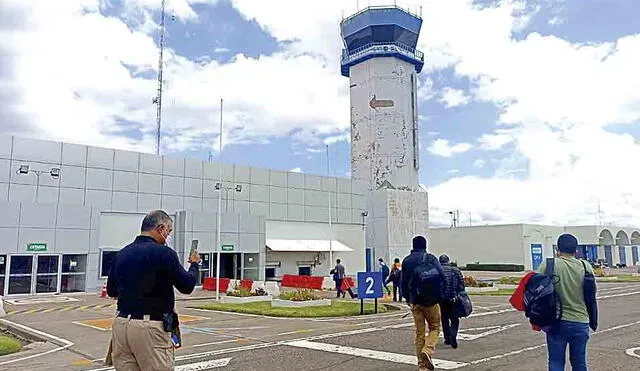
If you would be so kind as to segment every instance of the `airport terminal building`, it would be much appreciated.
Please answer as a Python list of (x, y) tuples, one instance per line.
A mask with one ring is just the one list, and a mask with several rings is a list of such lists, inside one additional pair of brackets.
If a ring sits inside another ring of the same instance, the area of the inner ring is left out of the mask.
[(429, 235), (430, 249), (434, 254), (446, 254), (461, 266), (474, 263), (487, 264), (515, 264), (522, 265), (528, 270), (537, 268), (545, 258), (553, 256), (558, 237), (566, 232), (572, 234), (578, 239), (579, 247), (576, 255), (595, 263), (600, 261), (610, 267), (639, 265), (640, 228), (613, 226), (557, 226), (526, 224), (501, 225), (442, 228), (432, 228)]
[(236, 279), (274, 279), (284, 274), (327, 275), (332, 265), (329, 260), (330, 240), (334, 260), (340, 257), (351, 274), (365, 269), (365, 199), (366, 187), (347, 179), (222, 164), (222, 185), (219, 184), (220, 163), (8, 136), (0, 136), (0, 269), (0, 294), (4, 295), (88, 291), (98, 290), (106, 278), (116, 251), (132, 241), (138, 233), (143, 216), (152, 209), (164, 209), (175, 219), (173, 247), (185, 262), (191, 246), (196, 240), (203, 259), (201, 278), (215, 274), (218, 192), (222, 192), (221, 235), (221, 276)]

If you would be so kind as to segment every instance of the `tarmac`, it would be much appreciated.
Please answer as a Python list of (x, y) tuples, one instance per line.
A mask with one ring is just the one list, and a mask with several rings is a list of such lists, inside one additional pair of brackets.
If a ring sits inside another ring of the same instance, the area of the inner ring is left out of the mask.
[[(198, 292), (191, 297), (181, 296), (177, 302), (178, 311), (183, 317), (183, 347), (175, 352), (177, 371), (214, 369), (233, 370), (413, 370), (417, 369), (413, 342), (415, 334), (411, 316), (403, 318), (409, 308), (403, 304), (400, 310), (374, 315), (341, 318), (287, 319), (209, 311), (192, 308), (212, 300), (210, 292)], [(0, 320), (0, 326), (16, 330), (35, 341), (24, 351), (0, 358), (0, 370), (109, 370), (103, 363), (110, 336), (109, 326), (114, 314), (114, 300), (100, 298), (97, 294), (71, 295), (72, 301), (4, 304), (8, 315)], [(472, 296), (475, 308), (472, 317), (462, 320), (458, 349), (454, 350), (439, 342), (435, 356), (438, 369), (483, 370), (546, 370), (546, 350), (544, 334), (532, 331), (523, 314), (513, 310), (507, 302), (508, 297)], [(600, 327), (590, 340), (588, 361), (591, 370), (640, 370), (640, 284), (599, 283)]]

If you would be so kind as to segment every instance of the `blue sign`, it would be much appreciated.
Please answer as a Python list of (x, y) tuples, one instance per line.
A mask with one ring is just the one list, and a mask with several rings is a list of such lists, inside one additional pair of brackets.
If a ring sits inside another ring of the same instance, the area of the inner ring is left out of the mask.
[(363, 299), (370, 299), (379, 298), (383, 297), (383, 283), (382, 272), (357, 272), (358, 298)]
[(541, 265), (543, 258), (543, 249), (541, 244), (531, 244), (532, 262), (532, 266), (533, 270), (536, 270)]

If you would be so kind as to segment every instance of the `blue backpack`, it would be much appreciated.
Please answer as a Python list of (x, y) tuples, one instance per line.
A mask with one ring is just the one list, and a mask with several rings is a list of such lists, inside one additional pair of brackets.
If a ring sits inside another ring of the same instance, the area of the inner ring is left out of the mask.
[(442, 281), (442, 276), (437, 268), (429, 259), (429, 254), (425, 253), (422, 258), (421, 262), (414, 269), (413, 274), (409, 283), (409, 289), (420, 298), (426, 299), (430, 302), (436, 302), (440, 300), (442, 295), (441, 291)]
[(381, 270), (382, 274), (384, 278), (388, 277), (390, 273), (389, 267), (385, 264), (386, 265), (382, 265)]
[(546, 262), (545, 274), (536, 273), (531, 277), (526, 286), (524, 294), (525, 315), (529, 320), (531, 324), (538, 326), (542, 328), (555, 325), (562, 317), (562, 306), (560, 298), (554, 286), (554, 276), (555, 260), (549, 257)]

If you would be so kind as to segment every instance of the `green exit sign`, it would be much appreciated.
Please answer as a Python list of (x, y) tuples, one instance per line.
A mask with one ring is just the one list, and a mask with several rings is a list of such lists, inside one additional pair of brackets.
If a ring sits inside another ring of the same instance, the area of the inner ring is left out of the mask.
[(234, 249), (234, 245), (222, 245), (221, 247), (222, 251), (233, 251)]
[(27, 247), (26, 251), (29, 252), (46, 252), (47, 250), (47, 244), (45, 243), (29, 243), (28, 245), (27, 243)]

